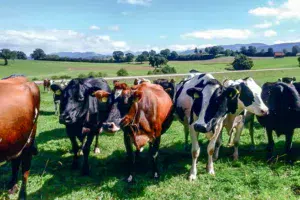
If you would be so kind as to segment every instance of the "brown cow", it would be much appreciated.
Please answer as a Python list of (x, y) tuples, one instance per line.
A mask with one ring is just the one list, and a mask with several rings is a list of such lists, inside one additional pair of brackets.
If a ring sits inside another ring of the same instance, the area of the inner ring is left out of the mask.
[[(113, 103), (107, 122), (103, 124), (103, 132), (114, 133), (122, 128), (124, 133), (124, 141), (130, 165), (129, 174), (127, 181), (132, 183), (135, 170), (135, 154), (132, 147), (132, 143), (136, 148), (139, 153), (148, 142), (150, 143), (150, 151), (153, 168), (153, 176), (156, 180), (159, 176), (157, 165), (157, 159), (161, 136), (171, 125), (173, 118), (173, 104), (171, 99), (161, 86), (145, 82), (130, 89), (125, 83), (117, 83), (113, 94), (115, 98), (111, 98)], [(99, 100), (106, 102), (111, 96), (109, 93), (102, 91), (97, 91), (95, 95)]]
[(51, 81), (52, 80), (46, 79), (43, 81), (44, 91), (45, 93), (46, 89), (49, 93), (50, 89)]
[(34, 141), (36, 132), (37, 124), (36, 124), (39, 112), (40, 102), (40, 91), (36, 84), (28, 81), (25, 77), (19, 76), (11, 76), (0, 81), (0, 102), (4, 102), (0, 106), (0, 150), (0, 162), (7, 161), (12, 161), (12, 178), (9, 184), (9, 192), (13, 193), (17, 191), (17, 182), (19, 167), (21, 164), (22, 168), (22, 185), (19, 197), (21, 199), (26, 199), (26, 186), (30, 168), (32, 156), (33, 155), (37, 154), (37, 150), (34, 146)]

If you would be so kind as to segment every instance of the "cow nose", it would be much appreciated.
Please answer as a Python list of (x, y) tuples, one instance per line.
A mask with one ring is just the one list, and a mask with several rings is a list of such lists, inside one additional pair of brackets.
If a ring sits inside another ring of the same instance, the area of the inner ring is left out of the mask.
[(200, 124), (194, 124), (194, 127), (195, 131), (203, 133), (206, 133), (207, 132), (207, 128), (204, 126)]
[(270, 112), (267, 110), (261, 110), (262, 115), (264, 116), (268, 114)]
[(62, 115), (61, 115), (59, 119), (59, 122), (62, 124), (67, 124), (71, 122), (71, 117), (67, 115), (68, 116)]
[(112, 128), (113, 128), (113, 124), (111, 123), (103, 123), (103, 128), (104, 130), (108, 130)]

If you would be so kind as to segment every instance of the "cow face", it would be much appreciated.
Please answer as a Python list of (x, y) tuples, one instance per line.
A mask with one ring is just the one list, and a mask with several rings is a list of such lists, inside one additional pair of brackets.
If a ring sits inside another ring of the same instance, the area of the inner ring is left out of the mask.
[(195, 87), (187, 90), (187, 94), (195, 100), (193, 102), (191, 115), (190, 124), (193, 124), (195, 131), (205, 133), (210, 132), (214, 132), (216, 128), (217, 124), (224, 120), (228, 112), (234, 113), (237, 108), (237, 102), (238, 90), (234, 87), (230, 87), (225, 89), (222, 85), (211, 82), (208, 82), (203, 88), (199, 88)]
[[(119, 82), (115, 84), (114, 92), (110, 95), (106, 93), (107, 94), (101, 95), (106, 97), (107, 98), (111, 98), (112, 100), (112, 106), (107, 120), (103, 125), (103, 131), (109, 133), (114, 133), (120, 130), (120, 124), (123, 117), (128, 113), (131, 106), (133, 102), (133, 93), (131, 89), (124, 83), (119, 83)], [(109, 95), (110, 97), (107, 96)]]
[[(99, 85), (93, 85), (92, 81), (94, 81), (91, 79), (73, 79), (67, 86), (63, 91), (61, 96), (60, 105), (60, 122), (61, 124), (70, 125), (78, 122), (82, 120), (86, 114), (89, 109), (89, 102), (92, 102), (92, 97), (90, 96), (95, 90), (100, 89)], [(96, 109), (98, 108), (94, 108), (93, 112), (97, 112)]]
[(245, 78), (247, 79), (243, 79), (234, 81), (227, 81), (224, 83), (225, 87), (232, 86), (236, 86), (240, 92), (239, 97), (239, 106), (243, 109), (245, 109), (252, 113), (253, 113), (258, 116), (263, 116), (267, 114), (268, 114), (268, 109), (261, 98), (261, 95), (262, 91), (261, 87), (257, 85), (255, 81), (251, 78)]

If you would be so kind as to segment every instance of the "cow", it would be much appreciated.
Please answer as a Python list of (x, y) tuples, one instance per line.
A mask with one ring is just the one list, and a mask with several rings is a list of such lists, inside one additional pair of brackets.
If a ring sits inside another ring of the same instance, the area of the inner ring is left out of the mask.
[(44, 91), (44, 92), (47, 91), (49, 92), (51, 83), (51, 80), (50, 79), (46, 79), (43, 81)]
[(168, 93), (172, 100), (174, 98), (175, 90), (175, 81), (176, 80), (172, 79), (170, 81), (167, 79), (156, 79), (158, 80), (154, 80), (153, 83), (156, 84), (161, 85), (166, 92)]
[(238, 91), (237, 86), (231, 86), (226, 88), (210, 74), (198, 74), (189, 80), (181, 82), (176, 88), (175, 103), (176, 112), (180, 121), (183, 123), (186, 136), (190, 132), (192, 144), (192, 166), (190, 171), (189, 180), (195, 180), (197, 173), (197, 160), (200, 153), (200, 149), (198, 141), (198, 133), (200, 132), (205, 134), (210, 140), (207, 148), (208, 158), (207, 170), (209, 174), (215, 174), (213, 163), (213, 156), (216, 142), (223, 126), (223, 122), (228, 113), (235, 113), (238, 107)]
[[(95, 136), (99, 133), (99, 129), (102, 125), (102, 123), (106, 120), (109, 107), (109, 102), (99, 102), (93, 94), (95, 90), (102, 90), (107, 92), (111, 92), (110, 88), (107, 82), (103, 79), (85, 78), (87, 79), (75, 79), (71, 80), (65, 89), (63, 90), (62, 95), (60, 102), (60, 115), (59, 119), (60, 123), (65, 125), (67, 134), (71, 141), (72, 145), (72, 150), (74, 154), (73, 159), (72, 168), (77, 170), (78, 166), (78, 153), (80, 148), (76, 140), (77, 137), (83, 144), (82, 149), (84, 157), (82, 168), (82, 175), (89, 175), (89, 169), (88, 158), (90, 150), (91, 145)], [(96, 138), (96, 146), (98, 144), (97, 137)], [(97, 150), (97, 146), (95, 148), (95, 153)], [(83, 142), (86, 139), (84, 143)]]
[(126, 180), (129, 184), (134, 180), (135, 168), (135, 158), (136, 156), (133, 150), (132, 144), (136, 147), (137, 153), (141, 151), (146, 144), (150, 142), (150, 152), (153, 169), (153, 178), (158, 179), (159, 177), (159, 173), (157, 164), (158, 154), (161, 139), (161, 135), (167, 131), (171, 124), (173, 119), (173, 104), (171, 99), (161, 86), (145, 82), (130, 88), (124, 83), (118, 83), (115, 85), (113, 94), (103, 91), (97, 91), (95, 94), (100, 101), (107, 101), (109, 98), (113, 103), (107, 120), (103, 125), (103, 132), (111, 133), (112, 134), (122, 129), (124, 133), (124, 141), (129, 164), (129, 174)]
[[(238, 91), (238, 105), (237, 109), (235, 113), (229, 113), (225, 119), (223, 125), (227, 131), (230, 138), (230, 146), (234, 146), (234, 151), (233, 156), (234, 160), (238, 160), (238, 147), (240, 139), (241, 134), (245, 124), (247, 116), (249, 120), (254, 119), (249, 113), (255, 114), (257, 116), (263, 116), (268, 114), (268, 109), (261, 98), (262, 89), (256, 83), (251, 77), (248, 77), (244, 79), (232, 80), (224, 80), (223, 85), (227, 88), (234, 85)], [(218, 157), (219, 151), (222, 141), (222, 132), (217, 140), (216, 147), (214, 157), (215, 161)], [(253, 138), (253, 128), (250, 134)], [(235, 134), (233, 138), (233, 133)], [(253, 120), (252, 125), (253, 127)]]
[(39, 115), (40, 103), (40, 92), (38, 87), (34, 82), (29, 82), (27, 78), (23, 76), (12, 76), (0, 80), (0, 102), (4, 102), (0, 106), (1, 111), (0, 114), (0, 163), (4, 161), (11, 161), (12, 165), (12, 177), (8, 186), (9, 188), (9, 193), (15, 193), (18, 189), (17, 184), (19, 168), (21, 165), (22, 169), (22, 184), (19, 196), (20, 199), (26, 199), (26, 187), (29, 175), (31, 164), (32, 156), (37, 154), (37, 150), (34, 144), (37, 126), (37, 120)]
[(290, 78), (292, 77), (285, 77), (278, 79), (279, 82), (283, 82), (289, 84), (293, 84), (296, 80), (296, 78), (294, 77)]
[(60, 85), (54, 83), (50, 85), (50, 88), (53, 93), (53, 99), (55, 110), (55, 114), (58, 115), (59, 113), (59, 109), (58, 109), (60, 102), (61, 96), (63, 89), (64, 88)]
[(201, 74), (202, 73), (197, 70), (192, 69), (192, 70), (189, 71), (189, 73), (188, 77), (183, 80), (188, 80), (193, 78), (193, 77)]
[(262, 87), (262, 98), (265, 103), (269, 109), (269, 114), (263, 117), (257, 117), (260, 124), (265, 127), (268, 139), (267, 152), (267, 160), (271, 162), (274, 148), (274, 142), (272, 133), (274, 130), (278, 137), (279, 136), (284, 134), (286, 138), (285, 145), (286, 161), (290, 163), (291, 162), (292, 142), (293, 135), (296, 128), (300, 128), (300, 120), (299, 122), (300, 114), (300, 97), (298, 92), (294, 86), (289, 84), (277, 82), (278, 83), (265, 83)]
[(151, 82), (151, 81), (147, 79), (143, 78), (136, 78), (134, 81), (134, 85), (138, 85), (144, 82), (152, 83)]

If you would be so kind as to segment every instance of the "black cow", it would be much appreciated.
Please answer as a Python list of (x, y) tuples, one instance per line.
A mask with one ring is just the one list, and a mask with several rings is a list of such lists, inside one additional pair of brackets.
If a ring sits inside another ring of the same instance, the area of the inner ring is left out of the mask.
[[(84, 156), (84, 162), (82, 168), (82, 173), (86, 176), (89, 172), (88, 158), (89, 154), (91, 145), (95, 136), (99, 133), (99, 129), (107, 118), (109, 107), (109, 102), (99, 102), (96, 98), (92, 96), (94, 91), (101, 90), (111, 92), (108, 84), (105, 80), (101, 79), (88, 78), (86, 79), (75, 79), (71, 80), (65, 89), (63, 90), (60, 105), (60, 123), (66, 125), (66, 130), (67, 134), (70, 139), (72, 144), (72, 148), (74, 155), (73, 159), (72, 168), (78, 168), (78, 154), (77, 154), (80, 149), (76, 140), (77, 138), (82, 142), (87, 138), (82, 147)], [(98, 143), (96, 140), (96, 145)]]
[(170, 81), (167, 79), (156, 79), (158, 80), (154, 80), (153, 83), (156, 84), (161, 85), (166, 92), (168, 93), (172, 100), (174, 98), (175, 90), (175, 81), (176, 80), (172, 79)]
[(289, 84), (294, 84), (292, 83), (296, 81), (296, 78), (294, 77), (290, 78), (292, 77), (285, 77), (278, 79), (279, 82), (283, 82)]
[(53, 98), (55, 109), (55, 114), (58, 115), (59, 113), (58, 107), (60, 102), (61, 96), (63, 89), (60, 85), (54, 83), (52, 84), (51, 84), (50, 88), (53, 93)]
[(274, 146), (274, 142), (273, 138), (272, 131), (276, 132), (277, 136), (285, 135), (286, 139), (285, 146), (285, 152), (287, 155), (287, 161), (290, 162), (291, 160), (291, 153), (293, 133), (295, 128), (300, 128), (300, 98), (299, 94), (295, 88), (291, 85), (284, 83), (265, 83), (262, 88), (262, 98), (265, 103), (269, 109), (269, 115), (262, 117), (257, 117), (261, 125), (266, 128), (268, 138), (267, 155), (267, 159), (270, 161), (272, 157)]

